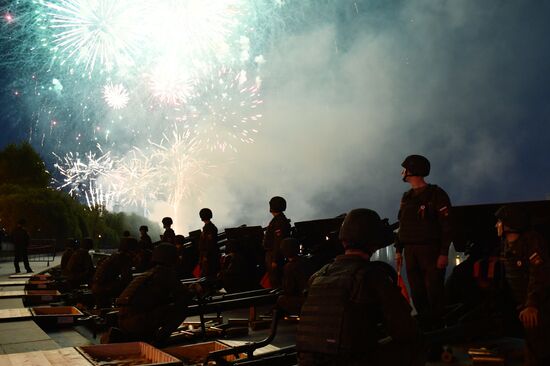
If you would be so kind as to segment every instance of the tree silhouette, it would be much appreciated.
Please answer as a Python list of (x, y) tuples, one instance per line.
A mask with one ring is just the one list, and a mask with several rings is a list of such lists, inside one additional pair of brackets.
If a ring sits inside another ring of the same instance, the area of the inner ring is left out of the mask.
[(45, 165), (38, 153), (34, 150), (30, 144), (25, 142), (19, 145), (13, 144), (8, 145), (4, 150), (0, 151), (0, 184), (8, 184), (38, 188), (45, 188), (49, 185), (51, 178), (50, 173), (46, 170)]

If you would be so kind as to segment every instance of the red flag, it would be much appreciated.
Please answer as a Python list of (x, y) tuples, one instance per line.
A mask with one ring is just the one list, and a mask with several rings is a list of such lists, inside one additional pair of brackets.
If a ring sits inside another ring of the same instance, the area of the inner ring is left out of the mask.
[(262, 278), (260, 282), (260, 285), (264, 288), (272, 288), (269, 278), (269, 275), (267, 271)]
[(410, 305), (410, 299), (407, 288), (400, 271), (398, 273), (398, 286), (400, 287), (402, 296), (406, 299), (406, 300)]
[(196, 278), (200, 278), (201, 276), (201, 271), (200, 266), (198, 263), (194, 268), (192, 272), (192, 275)]

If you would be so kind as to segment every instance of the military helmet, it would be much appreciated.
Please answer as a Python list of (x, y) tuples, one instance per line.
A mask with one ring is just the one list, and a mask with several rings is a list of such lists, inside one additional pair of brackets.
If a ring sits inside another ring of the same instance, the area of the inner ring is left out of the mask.
[(177, 245), (183, 245), (185, 242), (185, 237), (182, 235), (179, 234), (175, 236), (174, 240), (174, 244)]
[(165, 225), (172, 225), (173, 223), (173, 221), (171, 217), (164, 217), (162, 220), (162, 224)]
[(520, 232), (524, 231), (528, 228), (529, 224), (529, 219), (527, 215), (524, 211), (517, 207), (510, 205), (504, 205), (497, 210), (495, 214), (496, 218), (502, 222), (510, 231), (515, 232)]
[(168, 266), (175, 266), (177, 258), (177, 250), (175, 246), (169, 243), (163, 242), (154, 248), (152, 254), (151, 261), (158, 264), (162, 264)]
[(346, 216), (341, 226), (339, 234), (339, 238), (347, 248), (357, 249), (361, 249), (371, 253), (378, 249), (383, 245), (384, 237), (384, 229), (383, 222), (375, 211), (364, 208), (352, 209)]
[(142, 225), (141, 227), (140, 225), (139, 231), (143, 231), (148, 232), (148, 226), (144, 225)]
[(270, 212), (282, 212), (286, 210), (286, 201), (283, 197), (277, 196), (275, 196), (270, 199), (269, 204), (270, 208)]
[(425, 157), (421, 155), (410, 155), (405, 158), (401, 166), (407, 170), (410, 176), (418, 176), (425, 177), (429, 175), (430, 171), (430, 164), (429, 160)]
[(213, 215), (212, 211), (208, 208), (202, 208), (199, 213), (199, 216), (201, 220), (208, 220), (212, 219)]
[(281, 245), (281, 249), (283, 254), (286, 258), (290, 258), (295, 257), (299, 254), (300, 249), (300, 245), (298, 240), (294, 238), (288, 238), (282, 239)]

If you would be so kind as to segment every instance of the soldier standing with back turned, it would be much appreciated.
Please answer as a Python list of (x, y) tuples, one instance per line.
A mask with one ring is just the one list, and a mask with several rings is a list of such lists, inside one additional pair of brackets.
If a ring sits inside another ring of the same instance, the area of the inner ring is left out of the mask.
[(175, 233), (173, 229), (170, 227), (173, 225), (173, 221), (171, 217), (163, 217), (162, 221), (163, 226), (165, 229), (164, 233), (161, 236), (161, 241), (166, 242), (172, 244), (174, 244), (175, 240)]
[(199, 240), (199, 261), (201, 272), (201, 276), (211, 279), (216, 279), (220, 266), (220, 254), (217, 237), (218, 231), (217, 227), (211, 222), (213, 216), (212, 211), (208, 208), (202, 208), (199, 213), (199, 218), (203, 221), (204, 225), (201, 232)]
[(411, 290), (412, 300), (417, 311), (420, 323), (424, 331), (432, 330), (442, 325), (445, 269), (448, 263), (448, 252), (451, 241), (450, 200), (446, 192), (436, 185), (429, 184), (423, 179), (430, 174), (430, 162), (423, 155), (409, 155), (402, 164), (402, 181), (409, 183), (412, 188), (402, 196), (398, 217), (399, 221), (398, 239), (396, 245), (396, 260), (398, 268), (402, 267), (402, 250), (405, 256), (407, 275)]
[(263, 241), (263, 246), (265, 250), (265, 259), (266, 271), (268, 274), (271, 285), (274, 288), (280, 287), (282, 279), (282, 268), (284, 264), (284, 257), (281, 248), (281, 244), (282, 240), (290, 235), (291, 226), (290, 221), (283, 213), (286, 209), (286, 201), (283, 197), (275, 196), (269, 201), (270, 211), (273, 217), (266, 230)]
[(339, 236), (346, 253), (336, 257), (334, 261), (311, 276), (306, 299), (303, 306), (296, 336), (299, 366), (352, 366), (356, 365), (381, 366), (415, 366), (424, 365), (423, 344), (415, 321), (410, 314), (412, 309), (401, 294), (396, 282), (396, 274), (391, 266), (378, 262), (370, 262), (370, 256), (378, 249), (385, 245), (387, 233), (383, 222), (375, 211), (363, 208), (350, 211), (345, 217), (340, 230)]

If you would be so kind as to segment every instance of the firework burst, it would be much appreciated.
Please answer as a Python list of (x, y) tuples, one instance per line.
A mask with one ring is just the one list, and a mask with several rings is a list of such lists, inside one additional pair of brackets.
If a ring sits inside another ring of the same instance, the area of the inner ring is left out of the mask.
[(129, 94), (125, 87), (121, 84), (114, 84), (110, 83), (105, 85), (103, 91), (103, 97), (108, 106), (115, 110), (123, 108), (127, 106), (129, 99)]
[(257, 133), (262, 115), (258, 107), (263, 103), (260, 93), (260, 80), (248, 81), (245, 71), (235, 72), (227, 68), (221, 68), (218, 72), (214, 73), (209, 80), (201, 85), (200, 97), (189, 100), (186, 107), (178, 110), (181, 114), (176, 118), (184, 127), (193, 132), (199, 145), (211, 151), (218, 150), (223, 151), (229, 149), (237, 152), (237, 143), (254, 143), (253, 135)]
[(152, 148), (151, 159), (156, 162), (158, 168), (156, 172), (157, 183), (162, 187), (162, 200), (170, 203), (173, 207), (177, 208), (185, 197), (189, 197), (191, 194), (200, 192), (200, 186), (198, 178), (206, 176), (207, 169), (211, 167), (207, 162), (200, 159), (200, 152), (197, 140), (193, 138), (189, 132), (179, 133), (175, 127), (171, 136), (165, 135), (159, 143), (150, 142)]
[(70, 195), (79, 197), (85, 195), (85, 192), (89, 191), (91, 187), (90, 182), (95, 181), (102, 176), (107, 176), (112, 170), (115, 163), (111, 156), (111, 152), (104, 153), (98, 145), (99, 154), (89, 151), (82, 158), (78, 152), (66, 154), (63, 158), (53, 153), (57, 160), (54, 165), (63, 177), (63, 182), (60, 186), (59, 189), (67, 188)]
[(134, 59), (140, 47), (140, 41), (143, 41), (143, 34), (139, 24), (145, 14), (140, 0), (58, 0), (43, 2), (46, 27), (51, 33), (50, 49), (54, 52), (62, 65), (69, 61), (78, 66), (82, 65), (88, 73), (93, 72), (96, 66), (100, 66), (109, 72), (115, 67), (126, 67), (134, 65)]

